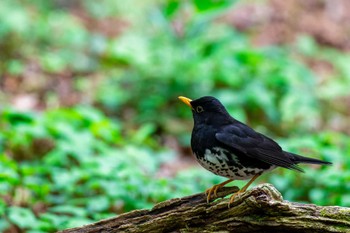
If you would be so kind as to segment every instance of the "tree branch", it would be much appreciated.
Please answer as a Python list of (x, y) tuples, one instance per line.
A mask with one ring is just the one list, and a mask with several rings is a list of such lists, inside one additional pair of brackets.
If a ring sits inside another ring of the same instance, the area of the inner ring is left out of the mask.
[[(162, 202), (156, 205), (150, 210), (137, 210), (81, 227), (64, 230), (60, 233), (77, 233), (104, 232), (108, 233), (117, 232), (219, 232), (233, 232), (237, 233), (248, 232), (288, 232), (319, 233), (338, 232), (350, 232), (350, 208), (331, 206), (322, 207), (311, 204), (305, 204), (283, 201), (281, 194), (270, 184), (262, 184), (244, 193), (231, 204), (231, 208), (228, 208), (228, 199), (223, 199), (207, 204), (205, 194), (201, 193), (181, 198), (177, 198)], [(218, 197), (224, 197), (229, 194), (238, 190), (237, 186), (219, 189)]]

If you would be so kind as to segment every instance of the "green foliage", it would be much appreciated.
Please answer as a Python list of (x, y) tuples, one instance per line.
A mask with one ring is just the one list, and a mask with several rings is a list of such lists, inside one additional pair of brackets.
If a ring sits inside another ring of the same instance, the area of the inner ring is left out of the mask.
[[(137, 19), (133, 18), (137, 27), (129, 30), (120, 37), (109, 38), (103, 34), (98, 34), (88, 31), (78, 18), (68, 12), (70, 5), (65, 6), (57, 1), (48, 2), (35, 0), (35, 5), (17, 1), (2, 1), (0, 21), (3, 29), (0, 35), (0, 42), (6, 61), (2, 68), (4, 72), (16, 76), (22, 75), (28, 68), (26, 64), (27, 60), (37, 60), (40, 71), (48, 73), (46, 79), (52, 79), (51, 74), (64, 73), (68, 70), (76, 74), (100, 75), (108, 77), (102, 81), (103, 85), (96, 88), (98, 102), (119, 116), (128, 114), (131, 122), (143, 123), (156, 118), (155, 127), (167, 131), (168, 119), (180, 116), (175, 111), (169, 111), (169, 106), (174, 102), (177, 95), (182, 94), (193, 98), (207, 94), (215, 94), (231, 105), (230, 109), (238, 118), (246, 120), (254, 124), (263, 120), (277, 133), (282, 134), (278, 129), (282, 122), (286, 122), (285, 129), (294, 130), (288, 126), (297, 122), (302, 124), (302, 129), (313, 129), (320, 116), (319, 97), (342, 95), (346, 94), (349, 74), (346, 67), (347, 59), (331, 51), (326, 53), (321, 57), (335, 64), (341, 77), (329, 80), (331, 88), (327, 87), (318, 95), (315, 90), (316, 81), (314, 75), (305, 66), (298, 62), (284, 49), (275, 47), (259, 49), (250, 47), (248, 39), (227, 25), (216, 23), (214, 19), (222, 14), (218, 9), (226, 10), (231, 6), (230, 1), (195, 1), (191, 2), (169, 1), (162, 5), (152, 4), (154, 11), (143, 10)], [(91, 1), (84, 1), (83, 7), (92, 17), (103, 18), (122, 11), (123, 6), (105, 0), (98, 6)], [(303, 39), (297, 44), (301, 52), (311, 56), (318, 56), (318, 47), (311, 40)], [(180, 29), (172, 26), (173, 21), (178, 21)], [(80, 80), (86, 79), (86, 75), (78, 76)], [(184, 12), (190, 15), (185, 18), (181, 17)], [(134, 110), (131, 118), (129, 108)], [(20, 56), (16, 55), (20, 46)], [(133, 4), (133, 0), (124, 7)], [(160, 118), (159, 111), (164, 112)], [(149, 25), (145, 31), (145, 23)], [(310, 114), (303, 114), (306, 110)]]
[(280, 176), (274, 175), (270, 175), (268, 180), (275, 185), (282, 192), (285, 199), (290, 200), (295, 200), (316, 203), (320, 205), (331, 205), (349, 206), (349, 196), (350, 186), (346, 181), (350, 176), (349, 168), (350, 164), (350, 137), (341, 133), (329, 132), (322, 133), (313, 135), (307, 135), (282, 141), (286, 150), (293, 151), (297, 153), (316, 158), (320, 158), (327, 161), (330, 161), (334, 164), (330, 166), (313, 166), (313, 168), (307, 165), (303, 166), (305, 173), (298, 173), (283, 169)]
[(298, 51), (308, 58), (318, 59), (316, 61), (324, 63), (326, 68), (336, 71), (329, 76), (325, 82), (319, 89), (319, 94), (320, 98), (325, 99), (335, 100), (339, 98), (348, 96), (349, 93), (348, 88), (350, 85), (350, 69), (348, 65), (350, 61), (350, 55), (331, 48), (324, 48), (319, 46), (312, 38), (308, 37), (300, 37), (298, 41), (295, 46)]
[[(141, 128), (130, 141), (125, 142), (122, 130), (118, 123), (107, 118), (100, 112), (94, 109), (86, 107), (75, 107), (77, 108), (48, 111), (42, 114), (21, 113), (10, 110), (3, 111), (2, 117), (1, 144), (5, 154), (0, 154), (0, 192), (3, 199), (0, 205), (0, 214), (7, 216), (6, 220), (0, 220), (0, 226), (4, 228), (10, 224), (14, 224), (20, 228), (46, 232), (77, 226), (137, 208), (150, 208), (154, 203), (185, 194), (201, 191), (217, 178), (213, 177), (200, 182), (195, 186), (186, 180), (200, 180), (201, 174), (188, 172), (179, 176), (173, 180), (157, 177), (160, 166), (165, 161), (174, 160), (173, 153), (167, 150), (161, 149), (154, 150), (147, 147), (143, 140), (146, 130)], [(42, 150), (42, 155), (36, 152)]]
[[(280, 140), (286, 150), (334, 162), (334, 166), (309, 168), (303, 174), (281, 169), (279, 175), (267, 175), (265, 179), (277, 186), (286, 200), (305, 201), (317, 204), (350, 205), (349, 190), (350, 138), (343, 133), (321, 131), (335, 125), (347, 131), (349, 109), (346, 103), (350, 84), (349, 55), (336, 50), (319, 46), (312, 38), (301, 37), (294, 46), (253, 47), (248, 36), (237, 31), (221, 18), (237, 1), (218, 0), (169, 1), (116, 1), (112, 0), (94, 1), (2, 0), (0, 4), (0, 64), (1, 84), (23, 88), (25, 93), (37, 93), (42, 105), (48, 107), (58, 105), (60, 96), (54, 88), (60, 79), (69, 80), (70, 90), (79, 93), (83, 103), (70, 108), (46, 109), (42, 112), (22, 112), (7, 108), (1, 109), (0, 122), (0, 231), (4, 231), (13, 225), (27, 232), (51, 232), (88, 223), (138, 208), (149, 208), (157, 202), (201, 191), (224, 180), (202, 169), (182, 170), (172, 177), (162, 177), (164, 164), (175, 162), (174, 152), (162, 146), (165, 136), (178, 136), (181, 146), (188, 146), (191, 121), (190, 111), (177, 100), (177, 96), (183, 95), (193, 99), (205, 95), (216, 95), (228, 108), (229, 112), (263, 132), (289, 138)], [(321, 79), (307, 65), (310, 60), (327, 64), (332, 72)], [(5, 91), (0, 93), (2, 104), (10, 104)], [(107, 30), (98, 26), (102, 22), (110, 26)], [(118, 28), (117, 33), (109, 33), (110, 28)], [(246, 182), (234, 182), (241, 187)]]
[[(319, 100), (315, 93), (315, 76), (307, 67), (293, 58), (286, 49), (277, 47), (255, 48), (250, 47), (248, 38), (224, 24), (215, 23), (215, 14), (193, 11), (188, 21), (176, 18), (176, 14), (181, 14), (181, 4), (171, 1), (165, 8), (166, 12), (171, 11), (175, 19), (180, 21), (182, 31), (177, 31), (171, 24), (171, 19), (165, 14), (150, 15), (149, 21), (151, 30), (143, 30), (133, 31), (111, 41), (110, 50), (106, 50), (105, 56), (102, 62), (110, 64), (115, 68), (115, 64), (122, 63), (120, 69), (109, 74), (109, 78), (104, 80), (97, 93), (97, 101), (109, 110), (123, 117), (123, 109), (133, 109), (133, 115), (128, 110), (128, 117), (139, 123), (152, 121), (163, 131), (172, 131), (168, 126), (173, 119), (188, 113), (182, 113), (172, 106), (178, 95), (183, 95), (193, 98), (205, 95), (214, 95), (220, 98), (237, 118), (248, 121), (253, 125), (263, 121), (277, 134), (283, 134), (279, 128), (283, 121), (285, 130), (293, 131), (297, 129), (291, 125), (297, 122), (302, 126), (296, 130), (309, 130), (315, 128), (315, 123), (320, 117)], [(304, 93), (298, 96), (294, 93)]]
[[(155, 150), (145, 146), (140, 146), (140, 136), (135, 136), (136, 140), (125, 141), (123, 130), (118, 123), (110, 120), (97, 110), (86, 107), (48, 111), (42, 114), (21, 113), (11, 110), (4, 111), (2, 117), (1, 144), (5, 154), (0, 154), (0, 192), (3, 199), (0, 203), (0, 214), (8, 216), (0, 221), (0, 227), (5, 230), (11, 223), (22, 229), (44, 232), (49, 232), (85, 224), (134, 209), (149, 208), (155, 203), (176, 197), (193, 194), (224, 180), (201, 169), (183, 171), (171, 178), (162, 178), (158, 175), (161, 170), (161, 165), (174, 159), (172, 152), (164, 149)], [(287, 200), (302, 200), (323, 204), (330, 203), (344, 205), (348, 204), (349, 198), (345, 195), (340, 196), (336, 193), (347, 193), (350, 187), (342, 185), (350, 175), (346, 172), (337, 175), (337, 168), (350, 166), (350, 162), (344, 163), (343, 152), (350, 153), (350, 138), (340, 134), (326, 133), (285, 141), (285, 148), (296, 152), (312, 154), (335, 163), (332, 168), (308, 169), (306, 173), (300, 175), (292, 171), (283, 170), (282, 176), (268, 175), (268, 180), (279, 188)], [(49, 149), (39, 150), (45, 144), (34, 144), (39, 138), (44, 142), (53, 141)], [(42, 155), (32, 156), (33, 151), (44, 151)], [(244, 182), (235, 182), (235, 185), (243, 186)], [(317, 178), (322, 170), (323, 180)], [(143, 134), (144, 128), (134, 134)], [(18, 157), (18, 151), (23, 153)]]
[[(107, 111), (126, 120), (135, 127), (146, 122), (151, 122), (156, 131), (163, 132), (180, 133), (167, 126), (179, 117), (188, 116), (188, 110), (177, 111), (172, 107), (178, 95), (183, 95), (194, 98), (204, 95), (215, 95), (222, 99), (232, 113), (240, 119), (245, 120), (254, 125), (264, 120), (275, 134), (284, 134), (279, 128), (283, 121), (285, 130), (295, 130), (289, 126), (297, 122), (302, 125), (299, 129), (313, 129), (320, 115), (318, 98), (315, 94), (315, 77), (304, 65), (296, 61), (285, 49), (277, 47), (257, 48), (250, 47), (248, 38), (227, 25), (215, 20), (232, 6), (232, 1), (168, 1), (163, 4), (152, 3), (148, 8), (140, 6), (140, 15), (130, 19), (135, 26), (118, 37), (108, 37), (104, 34), (89, 32), (80, 19), (67, 11), (69, 5), (65, 7), (55, 1), (48, 3), (37, 1), (35, 5), (14, 1), (4, 1), (0, 21), (6, 29), (0, 36), (0, 42), (8, 52), (2, 54), (8, 54), (3, 72), (16, 76), (25, 75), (28, 66), (24, 63), (28, 60), (35, 60), (42, 75), (40, 83), (49, 83), (55, 74), (65, 75), (67, 70), (74, 74), (77, 81), (74, 88), (78, 91), (82, 82), (96, 76), (103, 76), (100, 85), (94, 88), (95, 101)], [(118, 4), (111, 1), (103, 1), (97, 6), (90, 0), (81, 5), (91, 18), (103, 19), (112, 15), (122, 12), (123, 7), (132, 6), (133, 1)], [(46, 92), (47, 98), (52, 100), (52, 93)], [(14, 54), (21, 45), (20, 56)], [(174, 21), (178, 23), (178, 28), (173, 26)], [(294, 95), (300, 92), (304, 95)], [(15, 20), (8, 20), (11, 16)]]
[[(86, 72), (91, 70), (94, 66), (96, 58), (93, 53), (95, 47), (91, 47), (93, 41), (93, 37), (76, 18), (65, 12), (64, 8), (60, 8), (54, 4), (46, 4), (42, 1), (36, 1), (41, 3), (32, 5), (32, 2), (12, 1), (5, 0), (1, 2), (0, 19), (1, 24), (0, 39), (0, 47), (2, 47), (4, 52), (2, 54), (6, 59), (8, 66), (4, 66), (3, 72), (8, 72), (15, 75), (21, 74), (25, 71), (24, 62), (35, 59), (42, 70), (49, 73), (60, 73), (68, 69), (77, 72)], [(49, 11), (55, 7), (59, 9), (55, 11)], [(20, 57), (17, 51), (20, 47)]]

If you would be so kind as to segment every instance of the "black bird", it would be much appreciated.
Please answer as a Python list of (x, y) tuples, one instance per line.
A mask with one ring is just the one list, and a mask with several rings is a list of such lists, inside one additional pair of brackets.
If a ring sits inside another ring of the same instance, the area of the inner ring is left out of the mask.
[(192, 108), (194, 121), (194, 125), (191, 138), (191, 144), (192, 150), (197, 160), (201, 166), (217, 175), (230, 179), (206, 190), (207, 198), (208, 203), (213, 192), (216, 197), (216, 193), (219, 188), (235, 180), (251, 179), (241, 190), (231, 196), (229, 206), (233, 201), (237, 194), (245, 192), (252, 182), (263, 173), (271, 170), (277, 167), (281, 167), (302, 172), (303, 170), (296, 165), (300, 163), (317, 164), (332, 164), (328, 162), (316, 159), (304, 157), (290, 152), (285, 151), (272, 139), (262, 134), (257, 132), (245, 124), (230, 116), (225, 108), (218, 99), (210, 96), (206, 96), (195, 100), (180, 96), (179, 99)]

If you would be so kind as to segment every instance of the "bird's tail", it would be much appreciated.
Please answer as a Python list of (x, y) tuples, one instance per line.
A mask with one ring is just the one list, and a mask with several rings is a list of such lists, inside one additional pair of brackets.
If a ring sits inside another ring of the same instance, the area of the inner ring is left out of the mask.
[(295, 162), (295, 164), (303, 163), (312, 164), (319, 164), (330, 165), (333, 163), (326, 161), (320, 160), (312, 158), (306, 157), (296, 154), (289, 152), (284, 151), (284, 153), (288, 155), (293, 162)]

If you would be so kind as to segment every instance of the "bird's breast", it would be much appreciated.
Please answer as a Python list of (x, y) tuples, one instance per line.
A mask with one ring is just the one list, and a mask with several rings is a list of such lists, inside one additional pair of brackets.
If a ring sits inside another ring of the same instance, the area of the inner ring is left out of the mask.
[[(198, 162), (201, 166), (217, 175), (237, 180), (243, 180), (251, 178), (257, 174), (262, 173), (267, 170), (265, 169), (254, 167), (249, 167), (243, 166), (240, 161), (240, 157), (222, 148), (218, 147), (215, 147), (210, 149), (205, 149), (204, 153), (199, 155), (194, 153)], [(270, 168), (273, 169), (273, 167)]]

